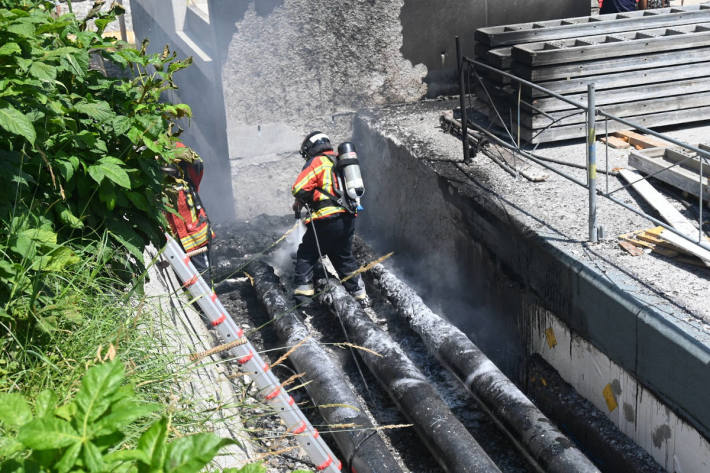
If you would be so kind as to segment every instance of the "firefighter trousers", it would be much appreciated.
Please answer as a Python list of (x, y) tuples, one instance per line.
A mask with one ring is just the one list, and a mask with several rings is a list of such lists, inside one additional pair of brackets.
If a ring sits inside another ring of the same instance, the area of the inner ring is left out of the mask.
[[(315, 235), (312, 223), (307, 224), (307, 229), (297, 251), (296, 257), (294, 283), (296, 287), (313, 284), (314, 270), (317, 277), (323, 277), (323, 270), (320, 266), (318, 249), (315, 236), (317, 235), (318, 241), (322, 255), (328, 257), (339, 275), (341, 279), (358, 269), (358, 264), (352, 253), (352, 241), (354, 233), (354, 217), (349, 214), (339, 214), (334, 217), (314, 220), (315, 226)], [(349, 293), (354, 293), (364, 288), (361, 276), (357, 275), (343, 283)]]

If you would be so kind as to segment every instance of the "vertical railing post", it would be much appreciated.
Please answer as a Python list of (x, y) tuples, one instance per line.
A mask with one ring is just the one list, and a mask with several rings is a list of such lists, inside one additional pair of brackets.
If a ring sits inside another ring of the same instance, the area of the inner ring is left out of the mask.
[(455, 39), (456, 43), (457, 64), (459, 79), (460, 102), (461, 114), (462, 133), (463, 151), (463, 158), (464, 162), (468, 161), (469, 155), (468, 147), (467, 124), (467, 118), (465, 98), (466, 91), (464, 85), (464, 67), (463, 56), (460, 43), (460, 39), (457, 35)]
[(698, 242), (703, 243), (704, 234), (703, 229), (703, 183), (704, 179), (703, 172), (703, 162), (706, 157), (701, 154), (699, 157), (700, 164), (699, 165), (699, 219), (698, 221), (699, 225), (699, 229)]
[(589, 196), (589, 242), (597, 242), (596, 189), (597, 168), (596, 157), (596, 148), (595, 146), (596, 136), (595, 124), (596, 120), (595, 97), (595, 87), (594, 83), (588, 83), (588, 90), (587, 128), (587, 168)]

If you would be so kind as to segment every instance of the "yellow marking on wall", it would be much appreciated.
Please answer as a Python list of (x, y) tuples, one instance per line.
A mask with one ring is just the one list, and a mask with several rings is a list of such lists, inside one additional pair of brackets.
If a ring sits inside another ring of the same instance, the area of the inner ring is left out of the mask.
[(607, 384), (603, 390), (603, 396), (606, 402), (608, 408), (610, 412), (614, 411), (618, 406), (617, 401), (612, 389), (611, 384)]
[(545, 335), (549, 348), (554, 348), (557, 344), (556, 338), (553, 330), (551, 326), (545, 330)]

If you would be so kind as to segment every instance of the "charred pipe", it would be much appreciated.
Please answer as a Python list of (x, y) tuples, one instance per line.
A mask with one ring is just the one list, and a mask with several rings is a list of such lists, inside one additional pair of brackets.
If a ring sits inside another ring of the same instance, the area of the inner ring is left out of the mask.
[[(345, 431), (334, 431), (332, 434), (341, 452), (346, 470), (355, 473), (401, 473), (401, 469), (366, 416), (352, 391), (343, 381), (345, 376), (340, 366), (335, 364), (321, 346), (312, 340), (306, 340), (288, 357), (298, 371), (306, 373), (307, 379), (310, 383), (306, 385), (306, 390), (328, 424), (355, 424), (355, 428)], [(308, 330), (294, 311), (290, 310), (288, 302), (279, 286), (279, 281), (272, 268), (264, 263), (259, 262), (250, 264), (249, 271), (254, 279), (254, 287), (260, 300), (271, 317), (279, 337), (286, 346), (294, 346), (309, 336)]]
[(590, 402), (582, 397), (546, 362), (538, 355), (533, 355), (529, 360), (527, 366), (527, 388), (530, 395), (540, 407), (564, 429), (580, 441), (598, 462), (602, 470), (630, 473), (661, 473), (666, 470), (655, 461), (651, 455), (638, 446), (622, 432), (618, 428), (608, 417)]
[(372, 322), (358, 304), (339, 283), (331, 280), (327, 284), (327, 289), (321, 293), (318, 299), (340, 318), (352, 342), (373, 352), (359, 350), (361, 357), (382, 386), (387, 390), (402, 412), (414, 425), (420, 437), (443, 468), (450, 473), (501, 473), (497, 467), (467, 430), (451, 412), (434, 388), (395, 342)]
[(461, 381), (482, 407), (507, 434), (519, 448), (524, 448), (526, 457), (544, 471), (552, 473), (598, 473), (599, 471), (587, 457), (541, 413), (539, 409), (516, 387), (464, 333), (429, 309), (415, 291), (380, 264), (370, 270), (372, 283), (383, 293), (400, 315), (423, 340), (428, 350)]

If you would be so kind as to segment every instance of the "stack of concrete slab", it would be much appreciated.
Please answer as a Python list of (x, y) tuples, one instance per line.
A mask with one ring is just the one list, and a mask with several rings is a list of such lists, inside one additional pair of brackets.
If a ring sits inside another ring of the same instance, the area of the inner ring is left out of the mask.
[[(476, 55), (478, 60), (509, 72), (577, 102), (586, 103), (587, 83), (595, 83), (597, 106), (612, 114), (645, 126), (661, 126), (710, 119), (710, 3), (696, 5), (482, 28), (476, 31)], [(507, 126), (517, 121), (518, 99), (521, 104), (521, 139), (531, 143), (549, 142), (586, 136), (584, 112), (561, 100), (528, 86), (522, 86), (496, 73), (479, 69), (482, 84), (475, 81), (480, 96), (484, 84)], [(619, 130), (629, 128), (619, 122), (597, 122), (598, 132)]]

